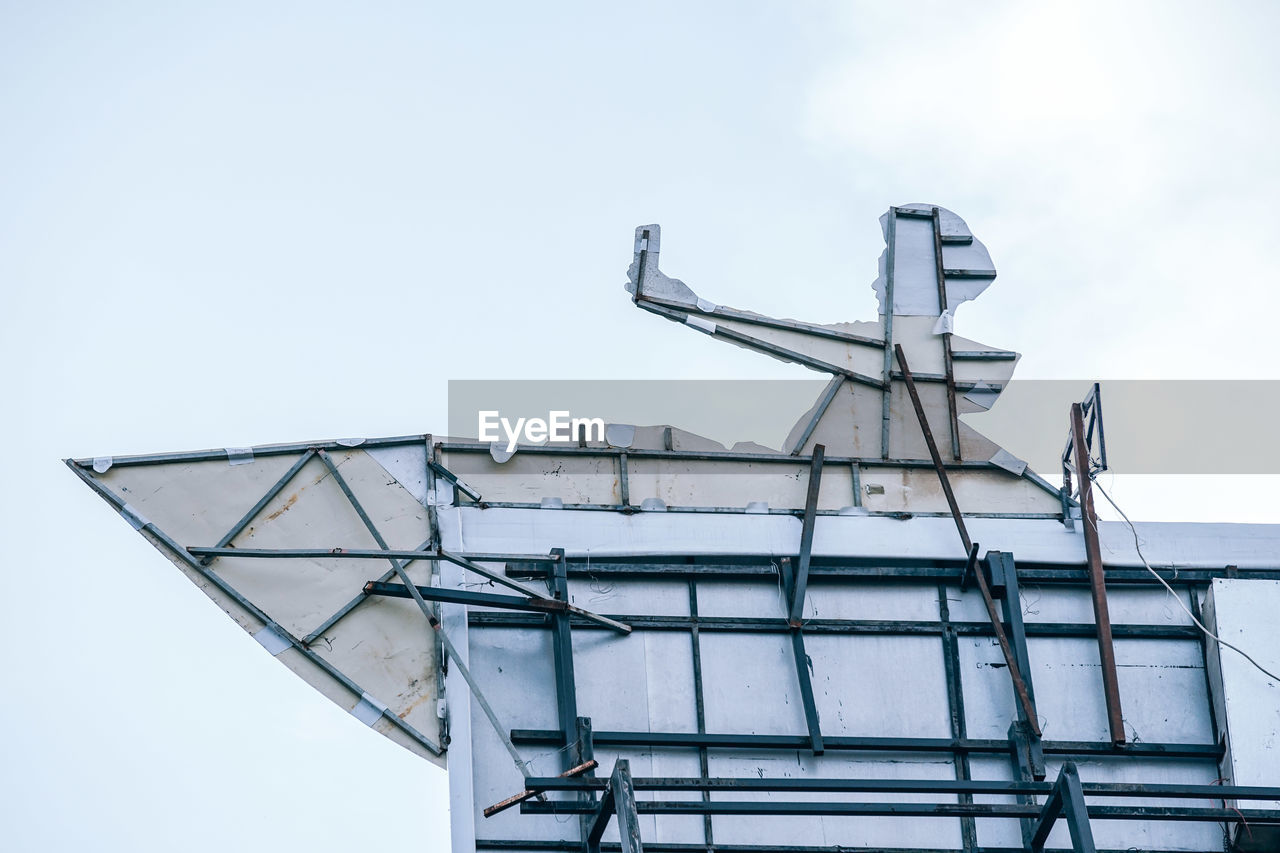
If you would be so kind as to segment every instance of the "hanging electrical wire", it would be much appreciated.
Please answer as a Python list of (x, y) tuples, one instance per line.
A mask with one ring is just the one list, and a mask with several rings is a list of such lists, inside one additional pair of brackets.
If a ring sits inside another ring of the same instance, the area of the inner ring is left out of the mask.
[(1204, 634), (1218, 643), (1238, 653), (1257, 669), (1278, 684), (1280, 684), (1280, 677), (1265, 668), (1246, 652), (1234, 645), (1222, 639), (1207, 628), (1181, 599), (1170, 584), (1163, 579), (1150, 565), (1142, 551), (1139, 537), (1135, 525), (1097, 481), (1096, 476), (1090, 478), (1097, 489), (1122, 518), (1128, 527), (1134, 540), (1136, 551), (1144, 566), (1168, 591), (1193, 622)]

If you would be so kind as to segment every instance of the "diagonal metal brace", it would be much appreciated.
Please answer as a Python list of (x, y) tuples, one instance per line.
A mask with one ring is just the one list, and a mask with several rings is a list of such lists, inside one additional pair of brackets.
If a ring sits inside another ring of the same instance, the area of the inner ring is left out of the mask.
[[(894, 350), (914, 409), (933, 463), (959, 535), (967, 554), (974, 549), (930, 427), (902, 346), (895, 343)], [(1037, 736), (1041, 735), (1035, 707), (1022, 676), (1018, 663), (999, 616), (988, 584), (983, 572), (976, 570), (975, 575), (992, 626), (1006, 663), (1016, 696), (1021, 705), (1031, 731)]]
[(825, 450), (824, 445), (816, 445), (813, 450), (805, 506), (803, 516), (800, 548), (794, 583), (791, 594), (788, 618), (791, 625), (796, 628), (801, 623), (810, 567), (812, 546)]
[(1045, 843), (1057, 819), (1061, 816), (1067, 821), (1074, 853), (1096, 853), (1088, 812), (1076, 766), (1071, 762), (1065, 762), (1062, 767), (1052, 792), (1046, 801), (1031, 833), (1030, 846), (1031, 853), (1043, 853)]
[[(446, 603), (530, 612), (572, 614), (624, 634), (632, 632), (630, 626), (604, 616), (599, 615), (559, 600), (524, 597), (433, 587), (416, 586), (418, 595), (424, 599)], [(412, 594), (405, 585), (371, 580), (363, 588), (363, 595), (411, 598)]]
[[(790, 631), (793, 655), (797, 672), (798, 681), (810, 742), (811, 749), (815, 755), (823, 754), (825, 750), (810, 669), (810, 660), (805, 646), (802, 622), (793, 622), (790, 627)], [(782, 558), (779, 562), (779, 570), (780, 580), (786, 595), (793, 596), (795, 584), (790, 558)]]
[[(529, 775), (527, 766), (507, 734), (508, 730), (501, 722), (485, 697), (462, 657), (452, 643), (431, 608), (410, 579), (405, 569), (405, 563), (395, 559), (390, 559), (392, 570), (407, 589), (431, 628), (439, 639), (446, 655), (451, 659), (510, 756), (523, 778)], [(319, 450), (318, 455), (380, 548), (388, 550), (387, 543), (325, 450)]]
[(600, 843), (611, 817), (617, 816), (622, 853), (643, 853), (633, 784), (627, 759), (618, 759), (596, 811), (586, 838), (586, 853), (600, 853)]
[[(286, 472), (262, 497), (218, 542), (215, 547), (222, 548), (230, 544), (285, 487), (289, 484), (298, 473), (317, 452), (313, 449), (307, 449)], [(215, 556), (203, 556), (200, 561), (201, 566), (209, 566), (213, 561)]]

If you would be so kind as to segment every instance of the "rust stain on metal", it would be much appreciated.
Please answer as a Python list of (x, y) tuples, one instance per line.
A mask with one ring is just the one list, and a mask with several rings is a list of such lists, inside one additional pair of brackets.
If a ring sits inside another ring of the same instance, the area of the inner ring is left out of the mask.
[(269, 515), (267, 519), (269, 521), (274, 520), (289, 510), (298, 500), (300, 496), (300, 492), (295, 492), (287, 499), (282, 507)]

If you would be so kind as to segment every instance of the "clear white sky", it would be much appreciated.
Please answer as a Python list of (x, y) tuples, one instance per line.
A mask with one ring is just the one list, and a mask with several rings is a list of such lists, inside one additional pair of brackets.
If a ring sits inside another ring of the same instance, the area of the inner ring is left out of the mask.
[[(622, 289), (635, 224), (663, 224), (663, 268), (717, 302), (819, 322), (872, 318), (879, 215), (891, 204), (932, 201), (960, 213), (990, 249), (1002, 275), (956, 322), (961, 335), (1024, 353), (1020, 378), (1279, 378), (1274, 352), (1280, 297), (1276, 271), (1278, 54), (1273, 44), (1280, 7), (1263, 3), (403, 3), (0, 3), (0, 271), (6, 476), (0, 604), (0, 847), (13, 851), (446, 850), (445, 775), (383, 740), (281, 668), (60, 465), (59, 457), (443, 431), (448, 378), (782, 377), (814, 374), (722, 346), (634, 310)], [(1273, 481), (1163, 478), (1116, 484), (1132, 514), (1145, 518), (1278, 520)]]

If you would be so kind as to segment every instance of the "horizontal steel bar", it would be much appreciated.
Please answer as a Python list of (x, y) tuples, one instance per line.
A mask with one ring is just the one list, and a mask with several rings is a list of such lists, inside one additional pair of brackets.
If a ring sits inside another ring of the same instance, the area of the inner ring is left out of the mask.
[[(635, 803), (639, 814), (689, 814), (783, 816), (873, 816), (920, 817), (1034, 818), (1039, 816), (1040, 807), (1036, 805), (955, 803), (886, 803), (734, 801), (641, 801)], [(1280, 825), (1280, 809), (1249, 809), (1143, 806), (1089, 806), (1088, 812), (1090, 819), (1127, 820), (1162, 820), (1196, 822), (1246, 821), (1252, 824)], [(581, 814), (591, 811), (592, 805), (564, 801), (524, 802), (520, 807), (523, 814)]]
[[(993, 795), (1050, 794), (1055, 784), (1051, 782), (1038, 782), (908, 779), (866, 779), (725, 777), (709, 778), (666, 777), (634, 777), (633, 783), (636, 790), (670, 791), (708, 791), (731, 790), (771, 792), (898, 793), (967, 793)], [(1280, 787), (1207, 785), (1152, 783), (1081, 783), (1086, 795), (1102, 797), (1144, 797), (1153, 799), (1280, 800)], [(528, 789), (542, 791), (586, 791), (603, 789), (608, 781), (603, 778), (531, 777), (525, 780)]]
[(996, 270), (955, 269), (944, 269), (943, 272), (945, 278), (970, 279), (993, 279), (997, 277)]
[[(954, 386), (957, 391), (970, 391), (981, 386), (982, 389), (997, 392), (1003, 391), (1004, 387), (1003, 383), (995, 383), (975, 381), (954, 381)], [(913, 381), (928, 383), (947, 383), (948, 378), (945, 374), (917, 373), (913, 371), (912, 375)], [(899, 380), (904, 378), (902, 371), (892, 371), (892, 379)]]
[[(417, 586), (418, 592), (425, 599), (444, 603), (543, 613), (564, 612), (569, 606), (561, 601), (491, 593), (485, 593), (439, 587)], [(364, 594), (406, 599), (413, 597), (405, 584), (371, 581), (363, 587)]]
[[(895, 853), (966, 853), (959, 847), (936, 848), (902, 847), (832, 845), (775, 845), (682, 843), (676, 842), (644, 842), (645, 853), (886, 853), (887, 849)], [(581, 841), (569, 841), (538, 839), (491, 839), (480, 838), (475, 841), (476, 850), (551, 851), (566, 853), (580, 853), (582, 846)], [(980, 846), (968, 853), (1025, 853), (1025, 848)], [(1143, 847), (1143, 853), (1189, 853), (1184, 849)], [(618, 842), (601, 844), (601, 850), (610, 853), (620, 853), (621, 849)], [(1133, 853), (1133, 848), (1125, 849), (1099, 849), (1096, 853)], [(1198, 853), (1221, 853), (1220, 847)], [(1070, 850), (1062, 849), (1061, 853), (1074, 853)], [(1046, 853), (1058, 853), (1058, 850), (1047, 850)]]
[[(721, 506), (667, 506), (661, 511), (671, 513), (719, 514), (759, 514), (800, 516), (804, 510), (796, 508), (770, 508), (762, 512), (754, 509), (749, 510), (744, 506), (731, 507)], [(1008, 513), (964, 512), (966, 518), (1045, 520), (1062, 521), (1062, 512), (1042, 513)], [(557, 510), (621, 512), (631, 514), (644, 511), (632, 504), (562, 504)], [(900, 519), (907, 517), (952, 517), (949, 512), (915, 511), (911, 512), (867, 510), (860, 514), (866, 517), (880, 517)], [(485, 501), (485, 508), (548, 509), (540, 502), (524, 501)], [(843, 514), (838, 510), (817, 510), (817, 516), (837, 516)]]
[[(687, 461), (729, 461), (775, 463), (807, 463), (811, 457), (777, 453), (755, 453), (728, 451), (702, 451), (619, 448), (604, 446), (577, 446), (548, 444), (544, 445), (519, 445), (517, 451), (528, 454), (606, 456), (617, 456), (625, 452), (632, 459), (665, 459)], [(856, 457), (828, 456), (825, 461), (830, 464), (850, 465), (857, 464), (864, 468), (933, 468), (932, 461), (924, 459), (886, 459), (878, 457)], [(974, 470), (999, 471), (1009, 476), (1020, 476), (1060, 500), (1060, 491), (1028, 468), (1020, 475), (1014, 475), (1006, 469), (988, 461), (976, 460), (964, 460), (944, 463), (947, 470), (969, 469)], [(440, 449), (445, 452), (458, 452), (489, 453), (489, 444), (464, 441), (440, 442)]]
[[(207, 557), (223, 557), (261, 559), (352, 559), (401, 561), (401, 568), (417, 560), (442, 560), (452, 563), (530, 597), (550, 600), (550, 596), (537, 590), (528, 588), (461, 555), (440, 549), (428, 550), (317, 548), (272, 549), (224, 548), (197, 546), (188, 546), (186, 550), (191, 555)], [(512, 555), (487, 555), (480, 555), (486, 558), (498, 557), (495, 562), (511, 559)], [(524, 555), (519, 558), (523, 563), (525, 556), (532, 556), (534, 562), (545, 562), (546, 558), (541, 555)]]
[[(424, 599), (454, 604), (544, 613), (570, 613), (588, 622), (623, 633), (628, 633), (632, 630), (628, 625), (559, 600), (475, 592), (437, 587), (416, 586), (418, 593)], [(406, 585), (371, 581), (363, 587), (366, 594), (402, 598), (411, 598), (412, 594)]]
[[(796, 467), (808, 467), (811, 463), (812, 455), (729, 451), (706, 451), (623, 448), (595, 445), (582, 446), (551, 443), (543, 445), (517, 445), (517, 453), (544, 455), (615, 456), (625, 452), (629, 459), (659, 459), (689, 461), (735, 461), (753, 463), (783, 463)], [(826, 456), (825, 463), (880, 468), (934, 468), (930, 459), (902, 459), (898, 458)], [(470, 441), (446, 441), (438, 445), (443, 452), (490, 453), (490, 444)], [(998, 470), (1009, 474), (1007, 470), (988, 461), (976, 460), (948, 461), (945, 466), (950, 470)]]
[(775, 318), (754, 314), (720, 306), (707, 310), (696, 305), (642, 295), (638, 301), (650, 303), (679, 312), (719, 318), (732, 321), (789, 331), (882, 349), (885, 345), (882, 339), (854, 334), (818, 325), (797, 321)]
[[(688, 631), (694, 628), (704, 632), (741, 633), (787, 633), (791, 627), (786, 620), (778, 618), (733, 617), (696, 617), (610, 614), (615, 618), (627, 623), (636, 631)], [(874, 620), (811, 619), (804, 622), (805, 633), (813, 635), (839, 634), (845, 635), (898, 636), (916, 635), (942, 636), (945, 629), (941, 622)], [(1113, 625), (1115, 637), (1139, 640), (1199, 640), (1202, 635), (1193, 625)], [(1032, 637), (1089, 638), (1096, 636), (1096, 627), (1091, 623), (1027, 623), (1025, 632)], [(504, 614), (472, 613), (470, 624), (482, 627), (503, 627), (520, 628), (535, 627), (540, 623), (536, 618), (525, 619)], [(949, 623), (959, 636), (991, 636), (995, 633), (988, 622)], [(581, 624), (575, 620), (575, 628)]]
[[(595, 731), (593, 735), (595, 746), (680, 748), (695, 747), (759, 750), (806, 750), (809, 744), (808, 735), (768, 735), (703, 733)], [(957, 752), (1007, 754), (1010, 746), (1006, 740), (932, 738), (853, 737), (830, 737), (823, 740), (828, 751), (842, 751), (953, 753)], [(1046, 754), (1081, 756), (1139, 756), (1147, 758), (1177, 758), (1215, 760), (1221, 757), (1223, 750), (1218, 744), (1200, 744), (1143, 742), (1119, 745), (1103, 742), (1043, 741), (1043, 749)], [(554, 744), (560, 741), (561, 733), (555, 730), (512, 730), (512, 742), (532, 744)]]
[(190, 546), (185, 550), (196, 556), (235, 557), (263, 559), (314, 559), (329, 558), (377, 560), (398, 559), (406, 561), (431, 560), (485, 562), (517, 561), (523, 563), (547, 563), (555, 561), (546, 555), (482, 554), (449, 552), (442, 550), (421, 550), (330, 548), (254, 549), (250, 548)]
[(1016, 360), (1018, 356), (1017, 352), (998, 350), (955, 350), (952, 354), (953, 360)]
[[(567, 571), (571, 579), (605, 575), (617, 578), (677, 578), (694, 577), (701, 581), (752, 579), (777, 576), (768, 556), (720, 557), (709, 555), (692, 562), (669, 556), (656, 556), (650, 559), (626, 558), (622, 561), (610, 562), (609, 558), (592, 557), (589, 571), (583, 559), (572, 558)], [(964, 560), (836, 557), (815, 558), (811, 570), (814, 580), (822, 582), (857, 581), (939, 581), (960, 583)], [(1043, 584), (1089, 584), (1086, 567), (1051, 564), (1019, 564), (1019, 577), (1029, 582)], [(1179, 568), (1156, 568), (1157, 573), (1171, 584), (1191, 585), (1208, 583), (1215, 578), (1228, 576), (1228, 568)], [(1109, 567), (1105, 569), (1107, 584), (1157, 584), (1148, 572), (1143, 568)], [(1231, 577), (1280, 580), (1279, 565), (1272, 569), (1232, 569)], [(516, 561), (507, 564), (507, 573), (517, 577), (543, 577), (545, 570)]]
[[(350, 440), (329, 440), (255, 446), (250, 448), (254, 457), (262, 457), (286, 455), (321, 449), (335, 451), (392, 447), (411, 445), (421, 445), (429, 436), (418, 435), (363, 439), (358, 444), (342, 443)], [(112, 456), (112, 466), (127, 466), (163, 464), (182, 462), (221, 461), (227, 460), (227, 448), (120, 456)], [(92, 468), (93, 461), (92, 457), (63, 460), (81, 468)]]

